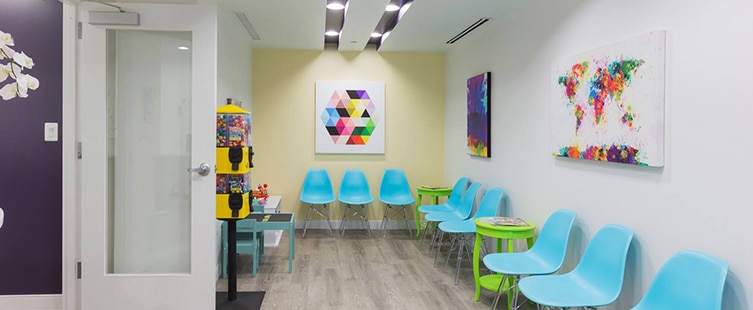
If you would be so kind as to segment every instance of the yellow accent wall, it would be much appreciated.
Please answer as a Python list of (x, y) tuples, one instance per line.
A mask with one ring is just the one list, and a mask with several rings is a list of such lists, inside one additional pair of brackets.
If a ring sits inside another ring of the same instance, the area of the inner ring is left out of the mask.
[[(283, 212), (296, 212), (297, 220), (304, 220), (306, 208), (298, 199), (306, 172), (310, 168), (323, 168), (328, 169), (336, 195), (345, 169), (361, 169), (366, 173), (375, 201), (369, 208), (369, 220), (381, 220), (384, 210), (383, 206), (378, 200), (378, 189), (385, 168), (400, 168), (405, 171), (415, 196), (415, 187), (419, 185), (442, 184), (444, 179), (444, 114), (445, 92), (445, 58), (443, 53), (409, 52), (377, 52), (372, 50), (360, 52), (273, 50), (255, 50), (252, 56), (252, 101), (254, 161), (255, 166), (252, 170), (254, 184), (269, 183), (270, 194), (283, 195), (282, 206)], [(315, 115), (315, 84), (317, 80), (339, 80), (384, 81), (386, 100), (385, 154), (315, 154), (315, 126), (320, 125), (319, 116)], [(344, 207), (335, 202), (329, 215), (334, 221), (342, 218)], [(321, 219), (312, 215), (312, 221)]]

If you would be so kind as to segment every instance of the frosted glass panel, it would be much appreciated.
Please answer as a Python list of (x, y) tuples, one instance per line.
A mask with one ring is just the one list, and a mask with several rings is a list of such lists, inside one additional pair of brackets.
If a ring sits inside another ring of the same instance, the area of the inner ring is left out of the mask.
[(186, 172), (191, 163), (191, 32), (173, 32), (130, 30), (108, 30), (108, 81), (107, 123), (108, 133), (108, 217), (106, 221), (108, 234), (108, 274), (137, 274), (190, 273), (191, 217), (191, 173)]

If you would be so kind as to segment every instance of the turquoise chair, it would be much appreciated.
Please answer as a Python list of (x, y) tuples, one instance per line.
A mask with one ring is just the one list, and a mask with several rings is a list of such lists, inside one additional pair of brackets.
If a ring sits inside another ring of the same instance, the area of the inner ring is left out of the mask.
[[(252, 254), (252, 277), (256, 277), (256, 272), (260, 256), (263, 255), (264, 249), (262, 231), (256, 231), (255, 226), (256, 220), (238, 220), (236, 226), (236, 254)], [(228, 255), (228, 225), (226, 221), (223, 220), (221, 230), (222, 249), (221, 258), (221, 274), (222, 278), (227, 278), (227, 263), (229, 258)]]
[(406, 207), (415, 203), (415, 199), (412, 194), (407, 178), (403, 170), (399, 169), (385, 169), (379, 189), (378, 199), (386, 205), (381, 226), (383, 236), (386, 236), (388, 224), (392, 215), (401, 215), (398, 210), (402, 210), (402, 218), (404, 219), (406, 227), (411, 236), (413, 236), (410, 224), (407, 217)]
[[(563, 264), (567, 249), (573, 224), (576, 217), (575, 213), (569, 210), (559, 209), (550, 215), (542, 227), (538, 237), (531, 249), (523, 252), (501, 253), (488, 254), (483, 259), (483, 263), (491, 272), (503, 274), (501, 283), (510, 283), (507, 289), (508, 299), (508, 309), (516, 309), (520, 306), (517, 301), (518, 293), (517, 281), (524, 275), (545, 275), (552, 274), (559, 270)], [(491, 308), (496, 309), (504, 285), (500, 285)]]
[(564, 309), (578, 307), (599, 307), (613, 303), (618, 297), (622, 289), (628, 250), (634, 234), (629, 228), (614, 224), (608, 224), (599, 230), (589, 243), (580, 261), (573, 271), (563, 274), (535, 276), (524, 278), (520, 280), (518, 285), (520, 292), (530, 300), (540, 305), (545, 305), (551, 307), (559, 307)]
[(451, 193), (448, 199), (445, 203), (436, 205), (423, 205), (418, 208), (418, 211), (422, 213), (435, 212), (447, 212), (455, 210), (460, 205), (461, 201), (469, 182), (469, 178), (465, 177), (461, 177), (455, 184)]
[(475, 237), (476, 227), (474, 220), (481, 217), (492, 217), (497, 215), (499, 207), (505, 193), (501, 188), (493, 188), (485, 193), (473, 217), (466, 220), (441, 222), (438, 227), (440, 231), (452, 234), (452, 239), (446, 260), (445, 265), (447, 265), (451, 254), (453, 250), (457, 249), (458, 251), (456, 266), (455, 284), (458, 281), (460, 266), (463, 256), (464, 250), (470, 262), (472, 251), (470, 247), (472, 241), (467, 237)]
[(721, 310), (724, 285), (728, 269), (727, 263), (721, 259), (699, 252), (686, 250), (677, 253), (664, 264), (656, 275), (644, 297), (632, 310), (680, 309), (687, 310)]
[(324, 169), (309, 169), (305, 177), (302, 190), (299, 199), (304, 203), (309, 205), (307, 215), (304, 222), (302, 237), (305, 238), (308, 222), (311, 218), (311, 211), (313, 211), (326, 219), (329, 227), (330, 234), (332, 234), (332, 225), (330, 220), (328, 206), (336, 200), (328, 172)]
[[(463, 196), (461, 203), (456, 210), (448, 212), (430, 212), (424, 216), (428, 226), (432, 226), (437, 227), (439, 223), (447, 221), (456, 221), (465, 220), (469, 218), (472, 212), (476, 196), (481, 186), (481, 183), (476, 182), (471, 185)], [(435, 265), (437, 260), (441, 246), (442, 246), (443, 232), (437, 233), (438, 229), (436, 229), (430, 244), (430, 253), (433, 248), (436, 248), (435, 259)]]
[[(420, 213), (437, 212), (448, 212), (456, 210), (460, 204), (463, 196), (469, 183), (469, 178), (465, 177), (461, 177), (455, 184), (448, 199), (445, 203), (436, 205), (423, 205), (418, 207), (418, 214), (420, 217)], [(429, 226), (428, 222), (426, 228), (420, 244), (422, 245), (428, 233)], [(436, 230), (433, 231), (432, 240), (436, 235)]]
[(346, 206), (340, 228), (341, 236), (344, 236), (345, 226), (348, 220), (349, 213), (362, 219), (365, 223), (370, 237), (371, 233), (368, 217), (368, 213), (366, 210), (366, 204), (372, 203), (374, 200), (371, 194), (367, 179), (363, 171), (350, 169), (345, 171), (343, 177), (339, 192), (338, 200)]

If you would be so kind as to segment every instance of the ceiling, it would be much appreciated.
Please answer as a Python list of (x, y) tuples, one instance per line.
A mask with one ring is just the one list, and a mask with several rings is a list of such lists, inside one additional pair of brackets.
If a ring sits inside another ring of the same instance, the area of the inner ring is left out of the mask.
[[(388, 37), (384, 39), (378, 51), (444, 51), (452, 46), (446, 42), (481, 18), (490, 18), (491, 20), (468, 34), (466, 38), (471, 36), (502, 18), (525, 0), (414, 0)], [(324, 38), (326, 10), (326, 0), (122, 0), (118, 2), (163, 3), (214, 3), (226, 10), (245, 13), (261, 39), (253, 41), (249, 35), (253, 48), (324, 50)], [(361, 50), (366, 48), (366, 44), (380, 19), (389, 0), (349, 0), (339, 46), (339, 50)], [(238, 27), (242, 27), (239, 20)]]

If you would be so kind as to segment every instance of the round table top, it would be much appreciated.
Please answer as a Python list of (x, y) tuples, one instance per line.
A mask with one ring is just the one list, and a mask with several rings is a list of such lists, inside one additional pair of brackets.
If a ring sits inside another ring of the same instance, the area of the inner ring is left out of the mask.
[(443, 187), (423, 186), (419, 186), (417, 189), (418, 193), (425, 195), (441, 195), (443, 196), (448, 195), (452, 192), (452, 188), (448, 187)]
[(483, 218), (478, 218), (473, 221), (477, 226), (477, 227), (491, 230), (495, 230), (513, 232), (520, 232), (534, 230), (536, 226), (535, 224), (529, 221), (524, 220), (528, 225), (524, 226), (510, 225), (495, 225), (488, 222), (490, 218), (496, 218), (494, 217), (481, 217)]

